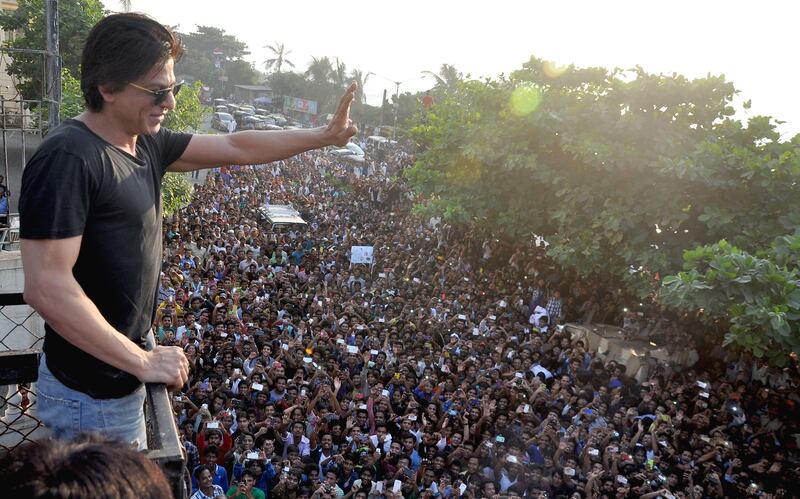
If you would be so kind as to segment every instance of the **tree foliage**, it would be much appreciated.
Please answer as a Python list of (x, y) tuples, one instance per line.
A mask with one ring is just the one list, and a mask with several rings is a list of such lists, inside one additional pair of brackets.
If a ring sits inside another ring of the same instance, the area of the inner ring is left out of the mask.
[[(453, 222), (475, 224), (522, 239), (541, 234), (549, 243), (549, 255), (564, 265), (626, 287), (635, 295), (656, 297), (661, 277), (681, 270), (684, 250), (727, 240), (743, 251), (755, 252), (800, 225), (800, 204), (786, 201), (797, 198), (800, 169), (798, 139), (780, 143), (771, 118), (753, 117), (744, 122), (733, 118), (734, 86), (722, 77), (709, 76), (693, 80), (677, 75), (655, 75), (638, 68), (628, 71), (599, 68), (561, 68), (534, 58), (506, 79), (458, 82), (426, 113), (419, 116), (412, 135), (423, 150), (408, 176), (421, 197), (421, 210), (440, 213)], [(683, 308), (695, 307), (687, 294)]]
[(730, 326), (724, 343), (751, 351), (757, 358), (766, 358), (774, 365), (782, 367), (788, 362), (788, 354), (800, 352), (800, 272), (798, 268), (798, 256), (800, 252), (800, 231), (776, 238), (770, 248), (755, 255), (742, 250), (724, 241), (686, 251), (684, 255), (686, 271), (665, 278), (663, 284), (662, 303), (677, 308), (699, 308), (707, 320), (726, 320)]
[(202, 82), (197, 81), (192, 84), (186, 84), (181, 90), (176, 97), (176, 104), (175, 109), (169, 111), (163, 124), (167, 128), (178, 131), (192, 132), (198, 130), (203, 120), (203, 117), (211, 110), (200, 103), (200, 95), (202, 87)]
[(171, 215), (181, 207), (186, 205), (191, 201), (193, 193), (193, 186), (187, 179), (185, 174), (169, 172), (164, 175), (162, 182), (162, 204), (164, 214)]
[(61, 120), (73, 118), (85, 110), (85, 101), (80, 86), (80, 81), (73, 76), (68, 68), (62, 68), (61, 76), (62, 82), (62, 100), (60, 105), (59, 114)]
[(289, 67), (294, 68), (295, 64), (287, 58), (291, 51), (286, 49), (285, 45), (282, 43), (276, 43), (273, 45), (267, 45), (263, 47), (268, 49), (273, 53), (273, 57), (264, 61), (264, 66), (267, 71), (274, 68), (275, 72), (280, 73), (284, 66), (284, 65)]
[[(168, 113), (163, 125), (172, 130), (184, 132), (193, 132), (199, 129), (204, 117), (211, 110), (200, 103), (200, 96), (202, 84), (199, 80), (193, 84), (185, 86), (178, 94), (176, 98), (176, 107)], [(193, 186), (187, 179), (186, 174), (174, 173), (166, 173), (162, 181), (163, 210), (167, 214), (171, 214), (191, 201), (193, 193)]]
[[(68, 69), (72, 75), (78, 75), (81, 55), (86, 38), (90, 30), (104, 15), (103, 4), (98, 0), (60, 0), (59, 5), (59, 44), (62, 67)], [(12, 41), (8, 42), (8, 46), (18, 49), (31, 49), (42, 50), (46, 49), (45, 8), (43, 0), (19, 0), (17, 9), (3, 12), (0, 16), (0, 27), (6, 31), (17, 31), (17, 37)], [(14, 53), (12, 59), (7, 68), (8, 74), (17, 79), (17, 89), (25, 99), (38, 100), (44, 98), (43, 85), (43, 56), (39, 54)]]
[[(202, 81), (214, 88), (214, 95), (219, 97), (230, 95), (233, 91), (234, 85), (244, 85), (255, 84), (259, 78), (259, 73), (244, 58), (249, 52), (245, 43), (221, 29), (209, 26), (197, 26), (196, 32), (179, 35), (185, 48), (185, 54), (177, 64), (175, 70), (176, 74)], [(221, 49), (223, 54), (220, 60), (220, 68), (216, 67), (215, 57), (213, 53), (215, 49)], [(227, 81), (223, 82), (220, 77), (227, 77)]]

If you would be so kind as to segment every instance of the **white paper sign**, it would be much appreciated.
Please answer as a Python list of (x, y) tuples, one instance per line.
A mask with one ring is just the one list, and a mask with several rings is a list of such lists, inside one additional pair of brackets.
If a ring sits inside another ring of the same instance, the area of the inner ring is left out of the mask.
[(356, 264), (367, 264), (371, 265), (373, 262), (373, 256), (374, 248), (371, 246), (352, 246), (351, 249), (351, 263)]

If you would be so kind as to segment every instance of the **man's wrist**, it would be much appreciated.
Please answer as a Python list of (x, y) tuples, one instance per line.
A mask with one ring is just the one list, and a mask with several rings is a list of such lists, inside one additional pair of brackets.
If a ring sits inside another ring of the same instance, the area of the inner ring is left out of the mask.
[(144, 383), (145, 373), (149, 372), (150, 352), (144, 350), (140, 350), (136, 353), (136, 357), (133, 362), (133, 367), (130, 372), (138, 379)]
[(327, 126), (322, 126), (311, 129), (316, 135), (315, 142), (315, 148), (321, 148), (329, 146), (334, 145), (335, 138), (330, 134)]

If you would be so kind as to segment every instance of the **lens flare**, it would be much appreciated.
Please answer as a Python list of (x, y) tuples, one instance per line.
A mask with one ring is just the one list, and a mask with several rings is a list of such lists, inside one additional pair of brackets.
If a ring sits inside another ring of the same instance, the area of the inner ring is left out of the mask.
[(547, 77), (553, 79), (557, 78), (567, 71), (569, 67), (563, 65), (559, 65), (554, 62), (550, 61), (545, 61), (543, 64), (543, 71)]
[(518, 87), (512, 92), (509, 103), (510, 111), (517, 116), (525, 116), (535, 111), (541, 103), (542, 98), (542, 94), (535, 86), (525, 84)]

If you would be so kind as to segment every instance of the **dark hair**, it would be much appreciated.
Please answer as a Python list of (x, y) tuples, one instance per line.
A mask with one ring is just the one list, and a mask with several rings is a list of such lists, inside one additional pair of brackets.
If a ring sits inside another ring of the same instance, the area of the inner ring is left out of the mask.
[(193, 474), (194, 478), (198, 480), (203, 471), (209, 471), (212, 478), (216, 476), (216, 463), (210, 464), (201, 464), (194, 470)]
[(121, 13), (105, 17), (94, 26), (89, 34), (83, 50), (81, 64), (81, 89), (88, 109), (92, 111), (101, 111), (105, 101), (97, 88), (101, 85), (107, 86), (111, 92), (120, 91), (128, 83), (139, 78), (153, 70), (158, 65), (163, 65), (170, 57), (177, 62), (183, 53), (183, 48), (178, 38), (168, 29), (153, 19), (143, 14), (131, 13)]
[(7, 456), (0, 465), (0, 489), (5, 497), (28, 498), (65, 498), (82, 497), (105, 498), (130, 497), (159, 499), (172, 496), (169, 484), (159, 467), (129, 445), (99, 435), (83, 434), (70, 441), (58, 441), (44, 440), (27, 446)]

